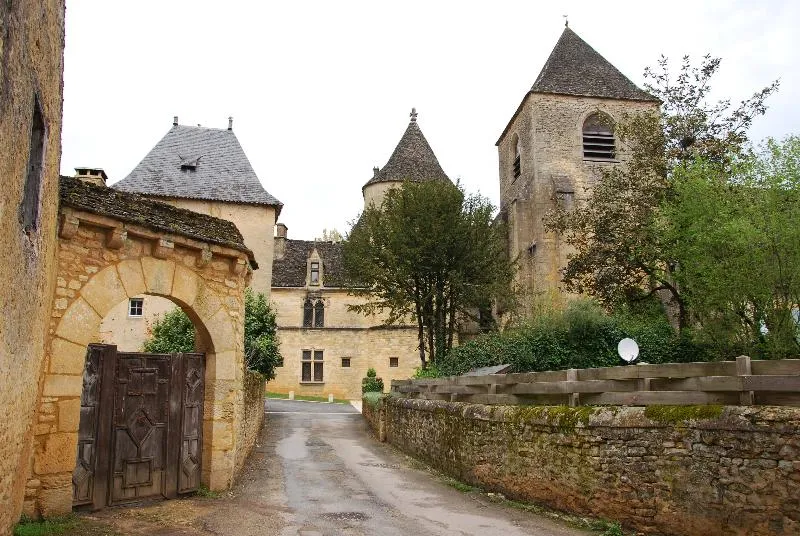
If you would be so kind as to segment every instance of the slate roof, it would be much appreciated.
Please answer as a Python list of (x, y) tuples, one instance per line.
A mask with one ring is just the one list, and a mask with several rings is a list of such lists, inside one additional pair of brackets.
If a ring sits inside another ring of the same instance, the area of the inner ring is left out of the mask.
[(315, 247), (322, 259), (323, 269), (322, 277), (324, 287), (340, 288), (345, 286), (345, 277), (342, 256), (342, 243), (323, 241), (294, 240), (286, 239), (284, 258), (273, 260), (272, 281), (272, 287), (304, 287), (306, 283), (307, 267), (307, 259)]
[(407, 180), (420, 182), (430, 180), (450, 180), (441, 167), (434, 153), (423, 134), (416, 120), (412, 119), (397, 146), (384, 167), (364, 185), (364, 189), (371, 184), (382, 182), (401, 182)]
[(536, 93), (550, 93), (583, 96), (601, 97), (627, 100), (658, 101), (658, 99), (638, 87), (568, 27), (566, 27), (533, 85), (530, 91)]
[(110, 188), (93, 184), (71, 177), (61, 176), (59, 184), (60, 188), (60, 205), (91, 213), (109, 217), (124, 222), (138, 225), (159, 233), (173, 234), (238, 250), (247, 254), (254, 269), (258, 267), (254, 259), (252, 251), (245, 246), (243, 237), (235, 225), (230, 221), (179, 208), (134, 194), (120, 191)]
[(277, 206), (279, 211), (283, 204), (266, 191), (261, 184), (233, 131), (213, 128), (174, 125), (167, 133), (132, 171), (129, 175), (111, 187), (119, 190), (152, 196), (212, 200), (238, 203)]

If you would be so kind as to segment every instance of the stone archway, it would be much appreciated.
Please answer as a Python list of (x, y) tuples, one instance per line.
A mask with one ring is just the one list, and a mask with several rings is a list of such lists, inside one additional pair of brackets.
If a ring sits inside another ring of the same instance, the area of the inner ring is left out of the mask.
[[(34, 423), (34, 443), (24, 509), (28, 514), (49, 516), (71, 512), (72, 498), (71, 478), (75, 463), (83, 374), (87, 344), (100, 341), (100, 321), (119, 302), (142, 293), (164, 297), (179, 305), (191, 318), (197, 329), (198, 350), (206, 353), (206, 367), (203, 434), (204, 438), (202, 482), (212, 489), (225, 489), (231, 484), (238, 461), (247, 454), (236, 442), (242, 422), (244, 291), (251, 276), (252, 254), (243, 244), (234, 224), (125, 194), (107, 193), (92, 185), (68, 183), (82, 196), (91, 196), (85, 203), (66, 198), (72, 206), (65, 206), (64, 181), (62, 177), (62, 202), (58, 249), (58, 273), (37, 414)], [(111, 196), (110, 205), (129, 196), (140, 213), (130, 217), (130, 206), (116, 214), (105, 206), (102, 214), (96, 209), (98, 196)], [(182, 233), (157, 232), (163, 220)], [(147, 218), (155, 218), (156, 223), (146, 226)]]

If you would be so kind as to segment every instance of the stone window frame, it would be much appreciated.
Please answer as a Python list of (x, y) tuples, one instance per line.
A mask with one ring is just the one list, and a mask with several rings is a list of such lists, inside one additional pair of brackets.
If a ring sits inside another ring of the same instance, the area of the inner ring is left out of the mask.
[(520, 136), (515, 132), (511, 138), (511, 147), (512, 165), (511, 169), (512, 173), (512, 184), (521, 174), (521, 145)]
[(399, 358), (397, 357), (390, 357), (389, 360), (389, 367), (392, 368), (398, 368), (399, 366)]
[[(599, 108), (593, 108), (581, 116), (578, 127), (579, 137), (579, 143), (578, 145), (581, 159), (585, 162), (594, 163), (618, 163), (619, 149), (615, 132), (616, 122), (612, 114), (606, 110)], [(594, 116), (606, 118), (609, 123), (610, 138), (613, 143), (613, 154), (609, 157), (593, 155), (587, 156), (585, 148), (586, 140), (586, 125)]]
[(324, 298), (307, 297), (303, 302), (302, 311), (302, 327), (308, 329), (321, 329), (325, 327), (324, 322), (325, 310), (326, 306)]
[(315, 384), (320, 384), (324, 383), (324, 350), (313, 348), (301, 349), (301, 357), (300, 384), (307, 384), (312, 383)]
[(144, 315), (144, 298), (139, 298), (135, 297), (133, 298), (129, 298), (128, 307), (128, 318), (142, 318)]
[(33, 97), (30, 132), (29, 150), (22, 195), (22, 199), (19, 208), (19, 220), (24, 232), (29, 234), (38, 230), (41, 211), (41, 192), (45, 168), (48, 137), (49, 131), (40, 97), (38, 91), (34, 91)]

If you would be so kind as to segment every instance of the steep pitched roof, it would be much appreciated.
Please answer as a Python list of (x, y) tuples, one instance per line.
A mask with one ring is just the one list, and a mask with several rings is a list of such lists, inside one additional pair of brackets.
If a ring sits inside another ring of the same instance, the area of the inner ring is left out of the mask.
[(376, 173), (364, 186), (381, 182), (401, 182), (407, 180), (418, 182), (432, 180), (450, 180), (441, 167), (434, 153), (423, 134), (416, 120), (416, 113), (412, 111), (412, 118), (405, 132), (385, 166)]
[(601, 97), (626, 100), (657, 101), (655, 97), (639, 88), (574, 32), (566, 26), (530, 91), (536, 93), (550, 93), (583, 96)]
[(283, 204), (267, 192), (262, 186), (233, 131), (220, 129), (174, 125), (127, 177), (113, 185), (114, 189), (153, 196), (213, 200), (247, 204), (270, 205), (280, 208)]
[(322, 241), (292, 240), (286, 239), (284, 256), (280, 259), (276, 258), (273, 260), (272, 281), (272, 287), (304, 287), (306, 283), (307, 267), (307, 260), (312, 251), (316, 248), (322, 260), (323, 266), (322, 278), (324, 287), (335, 288), (344, 286), (345, 278), (342, 257), (342, 243)]
[(243, 238), (237, 227), (230, 221), (179, 208), (134, 194), (120, 191), (82, 181), (72, 177), (61, 176), (59, 184), (60, 190), (60, 205), (112, 218), (121, 221), (141, 226), (160, 233), (174, 234), (238, 250), (247, 254), (253, 267), (258, 268), (252, 253), (245, 245)]

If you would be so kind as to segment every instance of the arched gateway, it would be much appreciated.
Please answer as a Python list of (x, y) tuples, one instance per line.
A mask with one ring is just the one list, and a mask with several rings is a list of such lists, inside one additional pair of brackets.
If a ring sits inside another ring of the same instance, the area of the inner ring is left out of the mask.
[(247, 453), (238, 439), (242, 422), (244, 291), (256, 265), (251, 251), (245, 247), (241, 235), (233, 223), (62, 176), (58, 249), (57, 253), (58, 273), (39, 399), (34, 425), (34, 442), (26, 494), (26, 512), (50, 516), (71, 511), (73, 500), (73, 478), (82, 408), (82, 394), (88, 387), (84, 374), (88, 345), (100, 342), (100, 322), (113, 306), (136, 295), (147, 294), (168, 298), (182, 308), (194, 322), (197, 332), (196, 351), (205, 353), (201, 475), (201, 481), (211, 489), (226, 489)]

